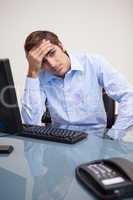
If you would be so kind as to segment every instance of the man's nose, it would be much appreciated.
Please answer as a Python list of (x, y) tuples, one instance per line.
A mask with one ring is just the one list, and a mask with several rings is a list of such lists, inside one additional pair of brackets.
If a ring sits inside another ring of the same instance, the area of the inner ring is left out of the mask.
[(47, 58), (47, 60), (49, 64), (52, 68), (56, 68), (57, 62), (56, 64), (56, 60), (52, 58)]

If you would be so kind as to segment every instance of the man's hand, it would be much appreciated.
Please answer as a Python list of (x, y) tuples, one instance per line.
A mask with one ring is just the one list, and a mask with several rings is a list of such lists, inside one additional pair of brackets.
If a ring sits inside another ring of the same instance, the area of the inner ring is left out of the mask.
[(52, 50), (53, 46), (50, 42), (51, 41), (47, 41), (45, 39), (41, 41), (43, 42), (37, 47), (34, 47), (30, 50), (26, 56), (29, 64), (28, 75), (28, 76), (32, 78), (36, 78), (38, 75), (40, 68), (41, 70), (42, 65), (42, 61), (43, 59), (50, 50)]

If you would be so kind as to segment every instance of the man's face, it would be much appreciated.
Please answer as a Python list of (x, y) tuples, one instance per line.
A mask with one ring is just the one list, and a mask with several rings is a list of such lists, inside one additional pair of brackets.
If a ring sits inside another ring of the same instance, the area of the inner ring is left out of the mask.
[(70, 60), (69, 58), (64, 51), (64, 50), (61, 44), (59, 46), (52, 44), (52, 48), (46, 55), (43, 59), (42, 63), (42, 67), (48, 71), (58, 76), (63, 77), (64, 77), (65, 74), (68, 70), (69, 72), (70, 66)]

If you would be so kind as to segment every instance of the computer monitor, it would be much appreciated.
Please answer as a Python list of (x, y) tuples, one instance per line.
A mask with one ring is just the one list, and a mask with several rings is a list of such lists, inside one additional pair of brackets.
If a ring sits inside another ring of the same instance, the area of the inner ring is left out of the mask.
[(23, 130), (21, 117), (16, 94), (16, 90), (15, 90), (13, 78), (10, 65), (9, 59), (0, 59), (0, 132), (10, 133), (12, 134), (20, 132)]

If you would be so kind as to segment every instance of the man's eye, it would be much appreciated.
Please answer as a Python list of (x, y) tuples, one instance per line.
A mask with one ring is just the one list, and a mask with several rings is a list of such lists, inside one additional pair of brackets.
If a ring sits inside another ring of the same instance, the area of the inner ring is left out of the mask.
[(54, 56), (54, 55), (56, 51), (57, 50), (53, 50), (49, 52), (49, 56)]
[(44, 58), (42, 61), (42, 64), (46, 64), (47, 62), (48, 61)]

